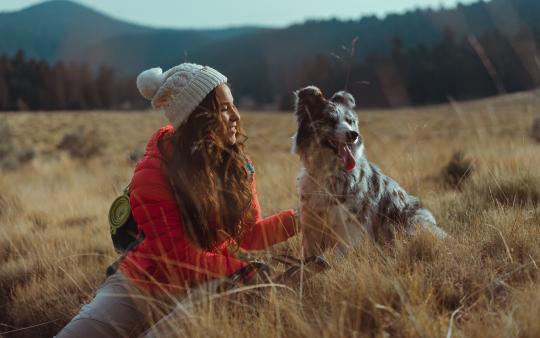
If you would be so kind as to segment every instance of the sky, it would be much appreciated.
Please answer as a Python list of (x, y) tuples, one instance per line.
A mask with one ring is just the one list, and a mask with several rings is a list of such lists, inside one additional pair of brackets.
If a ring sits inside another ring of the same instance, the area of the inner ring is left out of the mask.
[[(311, 19), (325, 19), (335, 17), (342, 19), (356, 19), (362, 16), (372, 14), (382, 16), (388, 13), (397, 13), (418, 7), (423, 8), (430, 7), (435, 8), (456, 6), (458, 0), (284, 0), (213, 0), (209, 1), (197, 0), (154, 0), (150, 1), (132, 0), (75, 0), (75, 1), (114, 17), (135, 23), (157, 27), (184, 28), (210, 28), (251, 25), (281, 27)], [(0, 0), (0, 11), (15, 11), (43, 1), (41, 0)], [(473, 0), (459, 0), (464, 4), (474, 2)]]

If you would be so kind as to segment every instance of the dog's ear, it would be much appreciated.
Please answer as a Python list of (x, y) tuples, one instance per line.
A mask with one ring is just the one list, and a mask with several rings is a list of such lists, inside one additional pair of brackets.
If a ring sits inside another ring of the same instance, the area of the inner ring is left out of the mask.
[[(324, 108), (327, 101), (323, 94), (321, 90), (315, 86), (309, 86), (299, 90), (294, 93), (296, 97), (296, 114), (299, 115), (304, 113), (308, 113), (312, 115), (312, 117), (318, 115)], [(304, 109), (307, 108), (307, 111)]]
[(335, 93), (331, 99), (331, 101), (336, 103), (341, 104), (351, 109), (354, 109), (356, 104), (355, 101), (354, 97), (349, 93), (345, 91), (341, 91), (336, 93)]

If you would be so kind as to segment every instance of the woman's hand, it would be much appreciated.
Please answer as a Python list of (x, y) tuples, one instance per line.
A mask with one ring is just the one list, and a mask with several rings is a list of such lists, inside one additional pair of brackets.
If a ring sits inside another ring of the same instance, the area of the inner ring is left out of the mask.
[(273, 270), (269, 265), (263, 263), (257, 262), (252, 262), (255, 268), (244, 280), (243, 283), (245, 285), (252, 285), (265, 284), (272, 283), (270, 276)]
[(237, 271), (225, 281), (217, 289), (218, 292), (223, 292), (228, 291), (232, 289), (244, 286), (263, 284), (272, 283), (270, 276), (272, 272), (272, 268), (268, 265), (260, 262), (249, 262), (246, 266), (242, 268)]

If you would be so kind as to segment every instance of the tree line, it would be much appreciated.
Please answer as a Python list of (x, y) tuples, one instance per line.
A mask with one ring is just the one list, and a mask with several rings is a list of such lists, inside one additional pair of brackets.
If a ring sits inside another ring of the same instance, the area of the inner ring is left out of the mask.
[[(459, 36), (450, 29), (445, 29), (441, 42), (431, 45), (419, 44), (410, 48), (404, 48), (400, 38), (396, 37), (390, 41), (390, 53), (386, 55), (372, 54), (360, 60), (354, 55), (358, 48), (356, 39), (339, 53), (319, 54), (299, 61), (300, 66), (293, 72), (283, 72), (256, 61), (226, 73), (233, 84), (234, 95), (251, 108), (269, 107), (290, 110), (293, 104), (293, 91), (308, 84), (315, 84), (329, 94), (339, 90), (348, 89), (357, 99), (359, 107), (393, 107), (442, 103), (451, 99), (466, 100), (532, 89), (540, 86), (540, 60), (537, 46), (540, 46), (540, 31), (523, 28), (510, 35), (494, 30), (478, 35)], [(150, 106), (140, 96), (136, 88), (134, 76), (119, 75), (111, 67), (103, 66), (94, 69), (84, 64), (67, 64), (60, 62), (51, 65), (45, 61), (26, 58), (22, 50), (12, 57), (0, 56), (0, 110), (8, 111), (27, 110), (137, 109)]]
[(447, 102), (452, 99), (459, 100), (468, 100), (533, 89), (540, 86), (540, 54), (537, 46), (540, 46), (540, 33), (525, 29), (519, 30), (514, 36), (508, 36), (498, 31), (490, 31), (478, 36), (470, 35), (458, 38), (451, 29), (446, 29), (442, 41), (430, 47), (422, 44), (407, 49), (402, 46), (401, 40), (397, 37), (390, 41), (391, 51), (388, 55), (371, 55), (360, 62), (354, 61), (350, 62), (352, 45), (339, 55), (333, 54), (318, 55), (304, 62), (298, 73), (299, 80), (281, 93), (281, 109), (290, 109), (293, 100), (288, 93), (300, 84), (313, 84), (319, 86), (324, 92), (331, 93), (345, 88), (356, 97), (360, 107), (392, 107), (434, 104)]
[(134, 85), (135, 79), (131, 77), (117, 76), (114, 70), (106, 66), (102, 66), (97, 69), (91, 69), (87, 64), (75, 63), (66, 64), (62, 61), (52, 64), (45, 61), (25, 57), (24, 51), (20, 50), (12, 57), (0, 55), (0, 110), (9, 111), (41, 110), (48, 111), (52, 110), (129, 109), (141, 107), (145, 104)]

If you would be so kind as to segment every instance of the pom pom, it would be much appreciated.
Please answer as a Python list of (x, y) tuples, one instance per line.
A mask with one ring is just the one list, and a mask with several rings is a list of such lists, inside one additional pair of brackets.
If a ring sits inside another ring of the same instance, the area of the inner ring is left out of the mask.
[(138, 75), (137, 80), (137, 87), (142, 96), (148, 100), (152, 100), (155, 95), (161, 86), (162, 86), (165, 79), (166, 78), (161, 68), (153, 68), (145, 71)]

